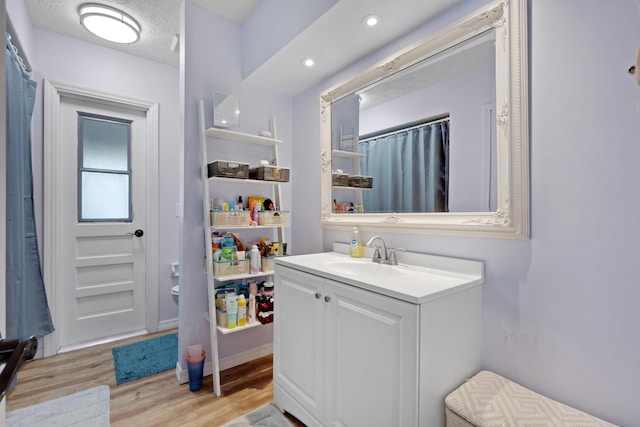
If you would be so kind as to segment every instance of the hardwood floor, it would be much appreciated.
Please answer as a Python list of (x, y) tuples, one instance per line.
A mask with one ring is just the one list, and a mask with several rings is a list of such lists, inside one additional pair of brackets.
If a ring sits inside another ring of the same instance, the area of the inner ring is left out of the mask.
[[(272, 356), (267, 356), (221, 372), (222, 396), (216, 398), (212, 391), (212, 376), (204, 377), (202, 390), (191, 392), (187, 383), (178, 385), (174, 369), (116, 386), (111, 348), (118, 346), (176, 332), (175, 330), (157, 333), (75, 351), (29, 362), (19, 371), (18, 386), (7, 394), (7, 412), (101, 385), (108, 385), (110, 389), (110, 417), (112, 426), (218, 426), (272, 401), (273, 394), (272, 375)], [(295, 426), (305, 426), (292, 417), (288, 417)]]

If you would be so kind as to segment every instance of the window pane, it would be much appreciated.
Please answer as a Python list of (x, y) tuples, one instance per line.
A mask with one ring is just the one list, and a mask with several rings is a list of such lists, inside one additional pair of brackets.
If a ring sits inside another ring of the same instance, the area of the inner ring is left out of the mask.
[(111, 121), (107, 121), (85, 116), (81, 116), (82, 142), (83, 149), (82, 154), (83, 161), (82, 168), (101, 169), (121, 171), (127, 171), (129, 167), (129, 132), (130, 124)]
[(124, 220), (130, 220), (129, 175), (103, 172), (92, 172), (82, 171), (80, 220), (103, 220), (107, 219)]

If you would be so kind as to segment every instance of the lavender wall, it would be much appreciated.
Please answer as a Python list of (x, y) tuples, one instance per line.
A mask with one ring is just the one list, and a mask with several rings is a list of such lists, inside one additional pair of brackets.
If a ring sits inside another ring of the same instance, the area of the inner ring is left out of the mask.
[(39, 236), (42, 240), (43, 193), (43, 79), (55, 80), (109, 92), (159, 102), (159, 214), (158, 283), (158, 317), (161, 327), (176, 327), (178, 314), (177, 298), (170, 295), (170, 288), (178, 283), (171, 276), (170, 263), (178, 261), (178, 218), (176, 214), (176, 204), (178, 200), (178, 178), (177, 159), (179, 154), (178, 137), (178, 83), (179, 69), (43, 30), (33, 28), (22, 2), (13, 1), (7, 4), (7, 9), (33, 70), (32, 77), (38, 84), (38, 89), (33, 119), (33, 142), (34, 199)]
[[(390, 247), (402, 246), (409, 250), (483, 260), (486, 266), (483, 306), (483, 368), (493, 370), (552, 398), (624, 426), (640, 425), (637, 386), (640, 381), (640, 342), (637, 331), (640, 294), (637, 277), (640, 201), (638, 194), (640, 147), (637, 142), (640, 131), (640, 88), (625, 71), (634, 62), (640, 38), (638, 3), (634, 0), (607, 2), (596, 0), (537, 0), (530, 2), (531, 180), (532, 239), (520, 241), (384, 233)], [(319, 93), (413, 42), (445, 22), (463, 16), (486, 2), (477, 0), (469, 2), (433, 22), (325, 82), (294, 97), (294, 138), (304, 147), (293, 151), (297, 168), (317, 169), (320, 155), (318, 138), (302, 140), (297, 136), (318, 134)], [(294, 216), (294, 241), (321, 236), (323, 245), (311, 242), (304, 246), (306, 251), (330, 250), (332, 241), (348, 241), (349, 232), (321, 231), (319, 224), (319, 177), (314, 177), (309, 187), (294, 186), (295, 207), (310, 213)]]
[[(198, 99), (204, 99), (207, 127), (211, 127), (213, 120), (213, 91), (237, 95), (241, 109), (239, 131), (254, 134), (258, 131), (268, 129), (269, 117), (273, 115), (277, 121), (278, 138), (284, 141), (278, 148), (281, 166), (291, 167), (292, 145), (292, 112), (291, 97), (277, 94), (243, 83), (241, 69), (241, 27), (204, 9), (190, 1), (185, 1), (182, 33), (184, 54), (181, 75), (184, 94), (184, 137), (183, 180), (181, 189), (183, 202), (183, 223), (181, 233), (181, 261), (183, 267), (181, 281), (179, 337), (180, 354), (179, 359), (184, 367), (187, 345), (202, 343), (208, 353), (210, 348), (209, 325), (203, 316), (208, 310), (207, 286), (204, 265), (202, 186), (200, 174), (201, 149), (197, 109)], [(220, 358), (272, 342), (272, 327), (268, 326), (249, 330), (220, 338)], [(236, 156), (250, 156), (260, 148), (249, 145), (238, 145), (235, 151)], [(291, 188), (283, 184), (283, 206), (291, 206)], [(203, 40), (215, 40), (215, 43), (204, 43)], [(252, 190), (248, 186), (244, 191)], [(287, 242), (290, 234), (287, 230)]]

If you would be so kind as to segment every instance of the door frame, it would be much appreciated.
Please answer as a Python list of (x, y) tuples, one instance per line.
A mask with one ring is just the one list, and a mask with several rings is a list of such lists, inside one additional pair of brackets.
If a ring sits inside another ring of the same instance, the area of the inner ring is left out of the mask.
[[(0, 209), (0, 222), (3, 226), (0, 229), (0, 271), (6, 272), (6, 225), (6, 188), (6, 132), (0, 132), (0, 174), (0, 197), (2, 209)], [(0, 59), (0, 128), (6, 129), (6, 73), (5, 54)], [(0, 307), (2, 307), (0, 315), (0, 335), (6, 339), (6, 278), (5, 274), (0, 274)], [(7, 18), (5, 0), (0, 0), (0, 33), (6, 33), (6, 22)], [(5, 427), (6, 403), (6, 397), (0, 401), (0, 427)], [(4, 369), (5, 364), (0, 364), (0, 371)]]
[[(146, 251), (145, 255), (146, 269), (145, 299), (146, 303), (145, 324), (147, 331), (155, 333), (158, 329), (158, 171), (158, 148), (159, 138), (158, 103), (96, 90), (53, 80), (44, 79), (44, 141), (44, 174), (43, 269), (44, 281), (53, 323), (57, 327), (61, 305), (59, 287), (59, 259), (57, 245), (59, 238), (62, 207), (58, 205), (56, 197), (51, 197), (55, 192), (61, 179), (62, 170), (58, 167), (60, 157), (68, 154), (63, 150), (58, 123), (59, 123), (61, 98), (68, 97), (104, 105), (122, 107), (143, 112), (146, 116), (146, 133), (147, 139), (145, 160), (147, 165), (145, 201), (146, 207)], [(59, 347), (59, 334), (55, 331), (44, 337), (44, 357), (56, 355)]]

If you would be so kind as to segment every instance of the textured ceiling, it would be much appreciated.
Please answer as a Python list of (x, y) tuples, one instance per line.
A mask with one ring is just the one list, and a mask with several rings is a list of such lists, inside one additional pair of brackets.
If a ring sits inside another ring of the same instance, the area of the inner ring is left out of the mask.
[[(79, 6), (93, 0), (24, 0), (28, 12), (34, 27), (61, 34), (128, 53), (155, 61), (175, 66), (179, 65), (179, 52), (170, 50), (174, 36), (180, 32), (179, 17), (181, 0), (99, 0), (99, 3), (112, 6), (119, 9), (135, 18), (141, 24), (142, 32), (140, 41), (131, 45), (119, 45), (102, 40), (85, 30), (79, 23), (79, 17), (77, 11)], [(235, 22), (242, 23), (261, 0), (193, 0), (205, 7)]]

